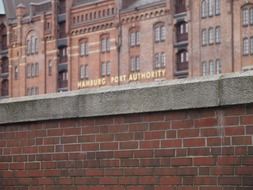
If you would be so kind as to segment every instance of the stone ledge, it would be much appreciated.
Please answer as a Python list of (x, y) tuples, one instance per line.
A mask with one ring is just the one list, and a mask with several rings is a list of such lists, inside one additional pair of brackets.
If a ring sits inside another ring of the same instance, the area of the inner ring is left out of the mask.
[(237, 73), (222, 75), (211, 77), (203, 77), (191, 79), (164, 81), (150, 83), (125, 85), (112, 87), (105, 87), (94, 89), (88, 89), (63, 93), (43, 95), (31, 97), (12, 98), (0, 100), (0, 124), (48, 120), (85, 117), (90, 117), (114, 115), (125, 114), (153, 112), (164, 111), (188, 109), (204, 108), (222, 106), (241, 104), (253, 103), (253, 72), (248, 72), (244, 73)]

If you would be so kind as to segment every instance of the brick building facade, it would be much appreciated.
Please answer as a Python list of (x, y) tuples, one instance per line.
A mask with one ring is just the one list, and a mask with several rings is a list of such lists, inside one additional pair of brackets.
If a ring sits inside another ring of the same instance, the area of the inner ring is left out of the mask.
[(142, 82), (173, 79), (233, 72), (239, 72), (251, 69), (253, 65), (253, 0), (243, 1), (231, 0), (227, 1), (217, 0), (123, 0), (32, 0), (24, 2), (20, 0), (10, 1), (4, 0), (6, 15), (2, 15), (0, 27), (1, 39), (0, 61), (1, 67), (1, 96), (13, 97), (76, 90), (81, 88)]

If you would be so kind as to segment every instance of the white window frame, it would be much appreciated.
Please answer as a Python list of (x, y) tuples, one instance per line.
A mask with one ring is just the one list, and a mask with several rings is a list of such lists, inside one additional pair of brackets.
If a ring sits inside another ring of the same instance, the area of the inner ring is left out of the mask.
[(210, 45), (214, 43), (214, 28), (212, 27), (211, 26), (208, 30), (208, 42)]
[(215, 14), (216, 16), (221, 14), (221, 0), (215, 0)]
[(207, 35), (208, 37), (207, 33), (208, 33), (206, 29), (203, 29), (202, 32), (202, 44), (203, 46), (207, 45), (208, 41)]
[(163, 24), (157, 24), (157, 26), (155, 26), (154, 32), (155, 42), (161, 42), (165, 41), (166, 37), (165, 25)]
[(210, 75), (215, 75), (216, 73), (216, 68), (215, 64), (213, 60), (210, 60), (209, 63), (209, 69)]
[(213, 16), (213, 0), (208, 0), (208, 16)]
[(218, 25), (215, 29), (215, 43), (221, 43), (221, 27), (219, 26)]
[(253, 56), (253, 35), (250, 39), (250, 54), (252, 54)]
[(207, 76), (209, 73), (209, 64), (205, 61), (203, 61), (202, 64), (202, 76)]
[(207, 0), (202, 0), (201, 5), (201, 17), (203, 18), (207, 17), (208, 13), (208, 4)]
[(243, 20), (243, 26), (247, 26), (249, 23), (249, 8), (244, 8), (242, 12), (243, 16), (242, 14)]
[(221, 74), (222, 73), (222, 69), (221, 60), (220, 59), (216, 59), (215, 63), (216, 67), (216, 74)]
[(250, 16), (250, 24), (253, 25), (253, 7), (251, 7), (249, 12)]
[(83, 80), (88, 78), (88, 65), (87, 64), (85, 65), (81, 65), (80, 68), (80, 79)]
[(244, 38), (243, 41), (243, 55), (248, 55), (249, 53), (250, 47), (249, 38)]

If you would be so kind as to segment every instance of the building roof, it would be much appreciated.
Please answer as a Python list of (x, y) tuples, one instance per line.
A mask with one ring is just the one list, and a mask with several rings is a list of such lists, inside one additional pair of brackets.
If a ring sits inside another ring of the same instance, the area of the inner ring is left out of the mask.
[(0, 0), (0, 15), (5, 15), (5, 8), (3, 2), (3, 0)]
[(10, 19), (15, 19), (16, 17), (16, 10), (17, 6), (21, 4), (25, 6), (25, 7), (29, 7), (29, 4), (32, 3), (41, 3), (47, 1), (45, 0), (2, 0), (4, 4), (6, 12), (7, 18)]
[(96, 3), (103, 0), (74, 0), (73, 2), (73, 6), (77, 6), (89, 3), (89, 4), (94, 3)]
[[(132, 0), (131, 3), (127, 3), (131, 1), (128, 0), (121, 0), (123, 1), (123, 9), (129, 9), (141, 7), (146, 5), (151, 4), (162, 2), (166, 1), (164, 0)], [(125, 4), (124, 1), (126, 2)]]

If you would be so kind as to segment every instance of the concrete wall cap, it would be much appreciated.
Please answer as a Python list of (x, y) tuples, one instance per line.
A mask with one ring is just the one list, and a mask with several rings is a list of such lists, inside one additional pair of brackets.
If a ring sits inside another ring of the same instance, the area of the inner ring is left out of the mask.
[(189, 79), (185, 79), (165, 81), (159, 81), (148, 83), (135, 83), (119, 86), (84, 89), (76, 91), (35, 96), (4, 99), (0, 100), (0, 124), (47, 120), (51, 120), (71, 118), (79, 118), (125, 114), (142, 113), (176, 110), (215, 107), (240, 104), (253, 103), (253, 71), (249, 71), (242, 73), (236, 73), (221, 75), (217, 75), (209, 77), (198, 77)]

